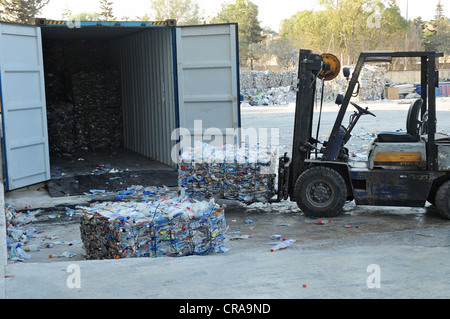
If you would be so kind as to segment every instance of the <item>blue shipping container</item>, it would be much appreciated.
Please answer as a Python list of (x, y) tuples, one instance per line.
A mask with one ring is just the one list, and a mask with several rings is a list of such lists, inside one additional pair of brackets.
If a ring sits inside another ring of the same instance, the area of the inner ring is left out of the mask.
[[(439, 87), (436, 88), (436, 95), (437, 97), (450, 96), (450, 82), (443, 82), (445, 83), (440, 83)], [(416, 88), (419, 95), (421, 94), (421, 89), (420, 85), (417, 85)]]

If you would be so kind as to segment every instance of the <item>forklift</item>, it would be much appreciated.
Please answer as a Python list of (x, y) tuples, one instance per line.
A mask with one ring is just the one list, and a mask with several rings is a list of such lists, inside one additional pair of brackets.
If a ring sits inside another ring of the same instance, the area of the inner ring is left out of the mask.
[[(339, 75), (341, 67), (338, 59), (333, 54), (316, 54), (309, 50), (300, 50), (299, 55), (298, 80), (292, 152), (290, 158), (286, 153), (279, 158), (278, 176), (277, 201), (289, 199), (295, 202), (306, 216), (319, 218), (336, 216), (342, 213), (344, 203), (355, 200), (356, 205), (387, 206), (424, 207), (427, 201), (435, 206), (437, 211), (442, 217), (450, 219), (450, 137), (436, 133), (436, 89), (439, 85), (437, 61), (444, 54), (430, 51), (410, 52), (373, 51), (361, 52), (351, 75), (349, 68), (343, 68), (343, 73), (347, 80), (347, 88), (344, 95), (339, 94), (335, 100), (339, 108), (333, 128), (327, 141), (319, 141), (318, 136), (322, 106), (320, 106), (319, 118), (317, 122), (317, 134), (313, 136), (313, 119), (317, 85), (322, 85), (322, 104), (324, 83), (332, 80)], [(372, 140), (368, 148), (368, 160), (352, 166), (346, 143), (351, 139), (351, 133), (361, 116), (376, 116), (374, 113), (349, 100), (357, 95), (359, 88), (359, 76), (365, 63), (382, 62), (390, 62), (396, 58), (413, 58), (420, 58), (421, 71), (420, 98), (413, 100), (406, 115), (406, 124), (405, 131), (395, 132), (379, 132)], [(355, 108), (350, 117), (348, 126), (342, 125), (349, 104)]]

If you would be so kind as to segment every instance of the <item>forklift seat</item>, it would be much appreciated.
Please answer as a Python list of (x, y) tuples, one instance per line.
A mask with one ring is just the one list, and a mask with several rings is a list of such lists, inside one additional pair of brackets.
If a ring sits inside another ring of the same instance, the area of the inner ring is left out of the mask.
[(378, 142), (399, 142), (397, 143), (406, 142), (416, 142), (420, 140), (419, 127), (419, 116), (423, 102), (423, 99), (418, 99), (411, 103), (409, 110), (407, 118), (406, 125), (407, 132), (382, 132), (378, 133), (377, 138)]

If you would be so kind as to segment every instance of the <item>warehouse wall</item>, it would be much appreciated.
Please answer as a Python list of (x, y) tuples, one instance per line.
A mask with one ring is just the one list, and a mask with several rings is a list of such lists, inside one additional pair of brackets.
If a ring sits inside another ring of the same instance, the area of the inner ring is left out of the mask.
[(171, 134), (176, 126), (176, 120), (173, 67), (172, 36), (172, 31), (168, 29), (154, 28), (156, 29), (147, 29), (110, 42), (113, 63), (119, 68), (121, 76), (123, 120), (124, 140), (124, 147), (170, 165), (176, 165), (172, 162), (170, 154), (175, 141), (171, 141)]
[[(390, 80), (395, 83), (406, 83), (411, 84), (418, 83), (420, 82), (421, 72), (416, 70), (409, 70), (405, 71), (387, 71), (386, 74), (386, 78)], [(439, 73), (440, 81), (445, 81), (445, 80), (450, 78), (450, 69), (439, 69)]]

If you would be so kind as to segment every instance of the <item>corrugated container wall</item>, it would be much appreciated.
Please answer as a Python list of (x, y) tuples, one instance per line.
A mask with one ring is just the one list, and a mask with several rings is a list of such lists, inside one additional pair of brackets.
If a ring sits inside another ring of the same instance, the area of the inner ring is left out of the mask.
[(170, 165), (175, 165), (170, 156), (170, 151), (177, 141), (171, 141), (171, 133), (176, 127), (176, 116), (174, 79), (173, 34), (173, 28), (165, 29), (148, 29), (111, 41), (111, 51), (113, 62), (120, 70), (121, 78), (124, 137), (124, 147)]

